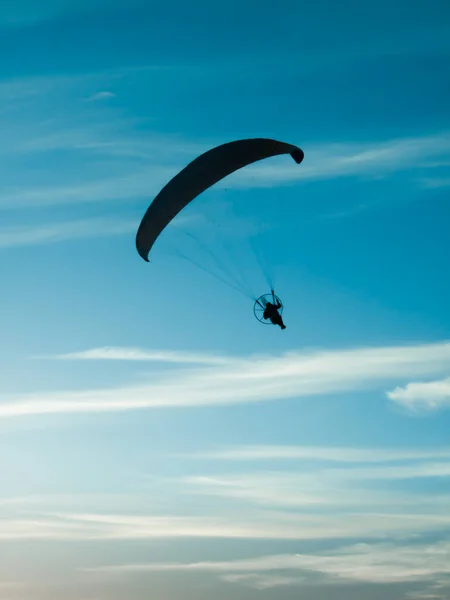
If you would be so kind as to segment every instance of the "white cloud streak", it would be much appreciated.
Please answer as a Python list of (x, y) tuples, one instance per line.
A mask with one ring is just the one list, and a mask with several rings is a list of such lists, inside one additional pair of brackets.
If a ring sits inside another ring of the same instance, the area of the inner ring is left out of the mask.
[(367, 389), (393, 379), (404, 379), (414, 375), (429, 376), (440, 374), (447, 370), (450, 357), (450, 342), (424, 345), (399, 347), (364, 348), (352, 350), (315, 352), (310, 354), (293, 352), (278, 356), (260, 357), (256, 356), (237, 360), (233, 363), (207, 366), (199, 368), (172, 370), (169, 381), (165, 374), (152, 374), (152, 382), (145, 385), (105, 389), (38, 393), (4, 398), (0, 405), (0, 418), (32, 415), (120, 411), (159, 407), (178, 407), (228, 405), (297, 398), (325, 394), (349, 392)]
[(275, 575), (271, 573), (234, 573), (220, 576), (220, 579), (225, 582), (243, 585), (254, 589), (261, 590), (271, 589), (277, 587), (281, 587), (299, 585), (305, 581), (305, 577), (298, 577), (283, 575)]
[(88, 98), (88, 101), (97, 101), (106, 100), (114, 98), (116, 94), (110, 91), (101, 91), (94, 94)]
[(33, 246), (91, 237), (99, 237), (130, 234), (136, 231), (137, 226), (135, 220), (127, 219), (113, 219), (105, 217), (106, 218), (95, 218), (83, 219), (61, 222), (54, 222), (46, 224), (23, 226), (6, 226), (0, 227), (0, 248), (8, 248), (24, 246)]
[[(188, 563), (163, 563), (129, 564), (100, 567), (91, 571), (110, 573), (157, 572), (210, 572), (218, 574), (221, 578), (233, 582), (240, 582), (248, 583), (254, 576), (275, 572), (292, 577), (299, 572), (307, 581), (312, 575), (317, 583), (317, 575), (322, 576), (321, 582), (336, 583), (362, 582), (367, 583), (398, 583), (434, 581), (439, 577), (450, 577), (450, 545), (447, 541), (433, 544), (423, 544), (399, 545), (391, 543), (373, 544), (358, 544), (341, 548), (335, 551), (319, 554), (290, 554), (261, 556), (253, 558), (225, 561), (211, 561)], [(280, 584), (283, 585), (287, 582), (282, 580)], [(240, 574), (245, 574), (241, 579)]]
[[(212, 498), (202, 506), (201, 515), (191, 516), (138, 514), (146, 509), (145, 497), (139, 508), (134, 501), (131, 515), (123, 505), (118, 511), (86, 512), (71, 510), (69, 497), (65, 499), (64, 510), (49, 507), (57, 504), (49, 498), (45, 503), (47, 511), (43, 513), (42, 501), (34, 517), (32, 504), (10, 503), (12, 511), (19, 512), (19, 518), (9, 515), (0, 531), (0, 541), (48, 540), (64, 542), (79, 541), (106, 541), (110, 544), (131, 541), (199, 539), (260, 540), (261, 548), (266, 540), (289, 541), (290, 551), (295, 541), (320, 540), (332, 548), (318, 553), (294, 553), (251, 557), (237, 560), (192, 560), (188, 562), (130, 563), (81, 568), (85, 572), (106, 579), (153, 572), (180, 573), (212, 573), (224, 582), (262, 590), (313, 583), (419, 583), (431, 585), (450, 576), (450, 546), (445, 537), (450, 530), (449, 497), (428, 492), (414, 493), (380, 487), (382, 478), (388, 481), (396, 475), (389, 466), (375, 466), (369, 461), (367, 468), (303, 468), (298, 472), (276, 472), (242, 473), (232, 476), (195, 477), (172, 481), (185, 500), (190, 490), (201, 494), (209, 487), (226, 496), (227, 502), (217, 502)], [(431, 449), (413, 456), (408, 452), (389, 450), (392, 460), (426, 459), (434, 453), (439, 458), (442, 450)], [(342, 540), (371, 539), (370, 543), (342, 546)], [(417, 542), (422, 534), (443, 540), (427, 544)], [(352, 450), (343, 450), (342, 459), (346, 463)], [(372, 478), (377, 480), (376, 490), (366, 486)], [(450, 477), (448, 458), (442, 465)], [(77, 505), (89, 504), (89, 496)]]
[(311, 540), (368, 537), (374, 539), (385, 539), (390, 536), (415, 534), (419, 532), (438, 533), (450, 527), (450, 516), (446, 514), (427, 515), (423, 514), (355, 513), (341, 514), (295, 514), (251, 509), (215, 516), (205, 514), (198, 517), (156, 516), (96, 513), (61, 513), (43, 517), (15, 519), (9, 518), (0, 532), (0, 540), (28, 539), (93, 540), (141, 540), (183, 538), (201, 538), (281, 540)]
[[(250, 166), (231, 175), (216, 186), (231, 188), (249, 188), (271, 187), (286, 184), (290, 185), (298, 181), (328, 179), (353, 176), (384, 176), (399, 171), (415, 170), (419, 167), (428, 168), (427, 159), (450, 154), (450, 133), (420, 138), (408, 138), (364, 145), (350, 144), (337, 144), (305, 145), (305, 159), (301, 166), (291, 163), (289, 157), (278, 157)], [(22, 190), (8, 195), (3, 202), (26, 205), (33, 201), (48, 204), (63, 201), (67, 203), (84, 200), (95, 201), (125, 197), (136, 197), (152, 194), (189, 162), (205, 150), (225, 140), (217, 140), (194, 144), (188, 140), (165, 139), (151, 134), (145, 141), (138, 137), (103, 138), (103, 143), (93, 142), (78, 145), (79, 150), (102, 152), (110, 157), (127, 155), (131, 157), (144, 158), (154, 163), (144, 169), (135, 169), (132, 174), (69, 187), (39, 188), (32, 191)], [(36, 150), (45, 148), (41, 141)], [(74, 144), (68, 136), (66, 143)], [(60, 131), (58, 137), (62, 141)]]
[(239, 186), (264, 187), (308, 179), (323, 179), (363, 175), (376, 177), (388, 175), (400, 171), (417, 170), (418, 167), (431, 168), (429, 161), (440, 156), (448, 156), (450, 152), (450, 131), (440, 134), (415, 138), (403, 138), (363, 144), (337, 144), (305, 145), (305, 160), (300, 167), (278, 159), (248, 167), (232, 176), (233, 182)]
[[(296, 471), (269, 470), (242, 472), (235, 474), (206, 475), (186, 476), (183, 480), (191, 494), (202, 494), (211, 498), (222, 498), (239, 502), (247, 505), (285, 508), (289, 507), (299, 510), (307, 509), (316, 513), (331, 511), (345, 513), (350, 510), (363, 510), (368, 514), (372, 513), (397, 514), (402, 518), (413, 517), (417, 512), (428, 513), (437, 516), (446, 516), (449, 497), (443, 493), (430, 497), (422, 493), (407, 494), (401, 491), (401, 483), (410, 480), (440, 478), (443, 483), (450, 482), (450, 460), (438, 462), (376, 467), (368, 465), (364, 468), (321, 468), (313, 464), (304, 464)], [(394, 480), (397, 484), (398, 491), (390, 489)]]
[(387, 395), (391, 400), (413, 411), (425, 410), (430, 411), (445, 407), (450, 405), (450, 378), (440, 380), (427, 382), (412, 382), (403, 387), (397, 387), (393, 390), (388, 392)]
[[(81, 514), (60, 513), (51, 516), (19, 519), (9, 518), (0, 531), (0, 540), (40, 539), (70, 541), (83, 540), (141, 540), (183, 538), (261, 539), (281, 539), (292, 540), (304, 538), (323, 539), (335, 533), (326, 528), (326, 524), (321, 524), (316, 520), (315, 527), (307, 520), (271, 518), (264, 514), (234, 517), (231, 521), (229, 517), (215, 517), (141, 516), (131, 516), (123, 514)], [(345, 536), (344, 527), (340, 527), (339, 534)]]
[(45, 357), (44, 358), (59, 360), (79, 360), (83, 361), (100, 360), (129, 361), (160, 362), (180, 364), (191, 364), (222, 365), (236, 362), (236, 359), (226, 357), (212, 354), (204, 354), (188, 352), (172, 351), (147, 350), (139, 348), (119, 347), (101, 347), (78, 352), (69, 353)]
[[(70, 509), (71, 499), (62, 497), (63, 510), (56, 508), (61, 499), (46, 497), (47, 512), (43, 513), (43, 499), (27, 502), (4, 502), (2, 512), (8, 513), (0, 531), (0, 541), (27, 540), (56, 540), (63, 541), (92, 540), (144, 540), (194, 538), (281, 540), (324, 540), (361, 538), (374, 540), (415, 536), (419, 534), (440, 535), (450, 529), (449, 496), (395, 491), (391, 488), (372, 490), (364, 486), (369, 476), (351, 470), (337, 469), (333, 470), (313, 470), (303, 473), (284, 473), (242, 474), (232, 477), (191, 478), (191, 492), (202, 493), (202, 487), (195, 487), (196, 481), (214, 486), (227, 499), (226, 503), (213, 501), (213, 494), (198, 516), (161, 515), (135, 514), (141, 509), (146, 510), (145, 496), (139, 509), (130, 496), (132, 514), (126, 514), (126, 505), (120, 505), (120, 513), (111, 512), (104, 506), (103, 511), (78, 512)], [(184, 480), (172, 481), (185, 500), (189, 491)], [(88, 494), (83, 501), (76, 499), (72, 504), (86, 506), (90, 501)]]
[(93, 203), (144, 197), (150, 199), (160, 186), (164, 185), (175, 173), (173, 168), (162, 166), (151, 169), (148, 168), (125, 175), (117, 177), (105, 176), (96, 180), (78, 184), (58, 186), (47, 186), (21, 187), (3, 190), (0, 204), (0, 208), (20, 208), (41, 206), (64, 205), (86, 203)]
[(362, 449), (356, 448), (300, 446), (242, 446), (191, 454), (182, 456), (186, 458), (228, 461), (250, 461), (287, 460), (292, 461), (302, 460), (325, 461), (345, 463), (379, 463), (408, 460), (445, 459), (450, 459), (450, 448), (424, 450), (420, 449), (372, 448)]
[[(7, 225), (0, 227), (0, 249), (51, 244), (86, 238), (96, 238), (127, 235), (135, 236), (140, 219), (124, 218), (112, 218), (108, 216), (99, 217), (82, 219), (75, 219), (68, 221), (50, 222), (37, 225)], [(170, 229), (196, 220), (195, 215), (191, 217), (181, 217), (174, 223), (169, 225)], [(92, 352), (91, 358), (100, 358), (101, 349)], [(171, 353), (167, 353), (167, 359), (159, 359), (173, 362), (183, 362), (168, 359)], [(128, 352), (129, 360), (138, 360), (137, 358), (131, 359), (131, 352)], [(72, 358), (82, 359), (81, 355)], [(108, 358), (105, 351), (103, 359)], [(203, 362), (196, 360), (192, 360), (189, 362)], [(111, 351), (109, 358), (113, 357)], [(124, 356), (120, 360), (126, 360)]]

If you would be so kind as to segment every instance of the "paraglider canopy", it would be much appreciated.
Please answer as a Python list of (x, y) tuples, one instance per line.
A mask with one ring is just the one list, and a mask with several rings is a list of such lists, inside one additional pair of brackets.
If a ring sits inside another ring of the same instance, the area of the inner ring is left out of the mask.
[(136, 247), (141, 257), (148, 262), (149, 253), (159, 235), (178, 213), (200, 194), (220, 180), (241, 168), (263, 159), (282, 154), (290, 154), (297, 164), (301, 163), (304, 157), (303, 151), (294, 145), (266, 138), (254, 138), (234, 141), (221, 145), (206, 152), (195, 159), (174, 177), (159, 193), (150, 205), (141, 222), (136, 237)]

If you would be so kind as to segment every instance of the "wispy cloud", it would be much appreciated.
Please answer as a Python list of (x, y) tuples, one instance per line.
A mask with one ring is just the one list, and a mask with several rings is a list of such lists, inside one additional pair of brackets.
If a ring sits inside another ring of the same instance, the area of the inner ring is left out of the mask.
[[(450, 177), (435, 177), (433, 178), (425, 178), (421, 180), (424, 187), (433, 189), (450, 187)], [(446, 166), (450, 167), (450, 164)]]
[(75, 220), (64, 222), (55, 222), (41, 225), (19, 226), (6, 226), (0, 227), (0, 248), (7, 248), (23, 246), (30, 246), (61, 242), (76, 239), (91, 237), (99, 237), (130, 234), (136, 231), (137, 227), (136, 221), (128, 219), (94, 218), (87, 219)]
[(305, 159), (300, 167), (279, 159), (251, 166), (233, 175), (232, 180), (235, 185), (257, 187), (262, 187), (310, 179), (324, 179), (363, 175), (375, 177), (385, 176), (400, 171), (408, 171), (417, 172), (417, 168), (433, 168), (430, 162), (434, 158), (443, 156), (447, 157), (450, 153), (450, 132), (444, 132), (439, 134), (414, 138), (402, 138), (362, 144), (343, 143), (339, 144), (305, 144)]
[[(97, 513), (60, 513), (42, 516), (42, 514), (32, 517), (10, 518), (0, 532), (0, 540), (37, 539), (50, 539), (71, 541), (82, 540), (141, 540), (183, 538), (261, 539), (323, 539), (336, 535), (346, 537), (351, 532), (345, 533), (345, 523), (335, 529), (330, 530), (327, 523), (315, 519), (308, 523), (308, 519), (285, 516), (269, 515), (263, 513), (250, 515), (244, 512), (238, 516), (213, 516), (203, 515), (199, 517), (157, 516)], [(363, 526), (362, 521), (352, 527), (352, 533), (360, 531)]]
[[(400, 484), (406, 480), (434, 478), (439, 477), (444, 481), (450, 479), (450, 461), (441, 463), (395, 467), (356, 469), (346, 468), (324, 469), (313, 469), (308, 465), (300, 472), (278, 471), (247, 472), (229, 475), (197, 476), (186, 477), (183, 482), (191, 487), (191, 493), (205, 495), (212, 499), (222, 498), (247, 505), (296, 509), (301, 510), (307, 509), (316, 515), (334, 511), (334, 518), (340, 512), (341, 518), (349, 511), (365, 512), (370, 520), (375, 513), (387, 520), (397, 514), (399, 520), (414, 522), (419, 516), (428, 514), (431, 518), (444, 519), (445, 523), (450, 523), (446, 516), (446, 507), (449, 501), (448, 494), (431, 498), (424, 494), (412, 494), (389, 491), (389, 482), (396, 481), (400, 490)], [(376, 482), (377, 490), (373, 490), (373, 482)]]
[[(395, 583), (416, 583), (431, 587), (439, 581), (444, 585), (450, 574), (448, 533), (450, 529), (449, 496), (426, 490), (413, 493), (398, 482), (395, 488), (388, 482), (404, 469), (407, 476), (426, 476), (429, 463), (396, 466), (374, 464), (368, 460), (364, 469), (347, 465), (351, 449), (342, 449), (343, 467), (334, 468), (303, 464), (297, 471), (285, 472), (264, 471), (200, 477), (164, 479), (166, 491), (171, 484), (181, 496), (184, 515), (168, 513), (167, 506), (156, 514), (148, 514), (147, 501), (153, 490), (141, 490), (144, 497), (139, 505), (131, 495), (111, 511), (111, 503), (118, 500), (107, 495), (97, 499), (98, 509), (84, 512), (77, 507), (92, 505), (89, 495), (74, 502), (67, 495), (58, 510), (58, 498), (37, 499), (36, 503), (6, 502), (1, 510), (10, 512), (0, 532), (0, 541), (49, 540), (69, 543), (75, 541), (106, 541), (120, 552), (122, 541), (227, 539), (236, 544), (244, 540), (258, 540), (262, 549), (264, 541), (290, 542), (288, 553), (259, 555), (236, 560), (204, 559), (198, 544), (187, 562), (120, 562), (97, 566), (79, 565), (84, 573), (106, 580), (152, 572), (214, 574), (221, 580), (230, 584), (265, 589), (306, 584)], [(434, 454), (439, 458), (443, 450), (437, 448), (415, 453), (389, 450), (392, 460), (421, 461)], [(190, 493), (200, 497), (209, 487), (212, 492), (207, 502), (196, 503), (195, 515), (185, 513), (194, 506), (188, 499)], [(305, 550), (305, 540), (320, 540), (321, 552)], [(448, 455), (441, 462), (450, 477)], [(384, 462), (384, 450), (373, 449)], [(365, 539), (365, 544), (351, 544), (354, 539)], [(446, 588), (442, 586), (440, 598), (445, 599)], [(372, 479), (378, 480), (375, 488), (369, 484)], [(423, 539), (441, 540), (424, 544)], [(356, 462), (362, 458), (355, 449)], [(291, 551), (294, 543), (298, 543), (298, 550)]]
[(89, 101), (98, 101), (111, 99), (115, 97), (117, 95), (110, 91), (101, 91), (94, 94), (87, 99)]
[(159, 185), (163, 185), (167, 180), (175, 174), (171, 168), (159, 167), (156, 169), (147, 169), (124, 176), (114, 177), (106, 177), (98, 180), (72, 185), (18, 188), (9, 188), (4, 190), (0, 202), (0, 208), (40, 207), (45, 206), (87, 203), (127, 199), (140, 197), (151, 198), (153, 190), (156, 194)]
[[(316, 554), (289, 554), (260, 556), (253, 558), (225, 561), (211, 561), (188, 563), (158, 563), (118, 565), (94, 569), (106, 573), (120, 573), (150, 571), (181, 572), (213, 572), (226, 581), (249, 583), (254, 576), (274, 572), (281, 573), (295, 578), (292, 583), (296, 582), (295, 573), (300, 573), (304, 578), (318, 582), (317, 575), (321, 576), (323, 582), (329, 582), (345, 584), (351, 582), (379, 583), (418, 582), (434, 581), (438, 578), (450, 577), (450, 563), (448, 559), (450, 548), (448, 541), (432, 544), (421, 544), (401, 545), (392, 543), (374, 544), (358, 544), (351, 546), (345, 546), (335, 551)], [(250, 577), (240, 577), (239, 574), (249, 574)], [(280, 585), (287, 584), (282, 578)]]
[[(245, 472), (240, 464), (237, 472), (224, 473), (222, 465), (216, 473), (216, 465), (208, 463), (203, 467), (206, 472), (198, 475), (198, 464), (195, 475), (183, 477), (181, 487), (187, 495), (204, 495), (208, 500), (208, 506), (221, 506), (234, 513), (238, 510), (254, 511), (254, 515), (264, 510), (269, 520), (277, 516), (281, 521), (295, 519), (298, 526), (303, 519), (310, 519), (309, 525), (317, 529), (316, 534), (323, 529), (328, 531), (327, 538), (339, 537), (338, 530), (343, 526), (346, 530), (345, 537), (381, 538), (393, 538), (404, 535), (415, 535), (448, 530), (450, 526), (448, 511), (449, 496), (446, 492), (450, 478), (450, 452), (437, 448), (413, 452), (390, 450), (373, 449), (375, 462), (358, 449), (336, 449), (336, 456), (332, 463), (320, 461), (334, 450), (318, 448), (317, 456), (311, 461), (307, 447), (301, 463), (284, 465), (275, 470), (273, 464), (249, 467)], [(441, 493), (430, 490), (429, 481), (440, 479)], [(422, 484), (420, 489), (409, 484), (413, 480)], [(292, 511), (291, 516), (277, 511)]]
[(305, 578), (303, 577), (274, 574), (266, 572), (267, 573), (236, 573), (221, 575), (220, 579), (225, 582), (243, 585), (254, 589), (261, 590), (271, 589), (272, 588), (298, 585), (304, 582)]
[[(34, 114), (27, 127), (23, 127), (23, 110), (19, 111), (16, 122), (9, 113), (2, 123), (2, 138), (0, 149), (6, 161), (13, 157), (15, 170), (8, 169), (8, 181), (2, 184), (0, 207), (43, 206), (154, 196), (165, 183), (190, 161), (211, 147), (230, 140), (222, 137), (195, 140), (178, 136), (162, 135), (152, 130), (150, 121), (128, 120), (114, 107), (98, 101), (112, 98), (113, 91), (99, 90), (99, 84), (107, 88), (120, 76), (112, 71), (96, 77), (92, 75), (48, 80), (44, 78), (0, 85), (0, 96), (8, 97), (11, 107), (17, 106), (17, 98), (27, 98), (27, 113)], [(218, 184), (218, 188), (253, 188), (289, 185), (303, 181), (358, 176), (377, 178), (401, 171), (410, 171), (417, 180), (417, 168), (431, 173), (437, 164), (443, 165), (450, 157), (450, 133), (446, 131), (427, 136), (368, 141), (364, 143), (319, 143), (297, 139), (287, 140), (304, 147), (306, 160), (299, 167), (288, 157), (276, 157), (243, 169)], [(77, 160), (64, 164), (63, 176), (59, 177), (54, 165), (58, 157), (52, 154), (52, 169), (43, 185), (42, 179), (25, 185), (22, 179), (14, 178), (14, 173), (20, 173), (21, 160), (25, 169), (30, 154), (37, 156), (57, 150), (61, 153), (72, 152)], [(423, 185), (430, 186), (435, 177), (422, 178)], [(55, 111), (54, 107), (63, 103), (65, 111)], [(445, 184), (445, 176), (439, 175), (439, 185)], [(84, 101), (87, 97), (91, 100), (88, 111)], [(58, 100), (53, 98), (56, 86)]]
[(412, 382), (403, 387), (397, 387), (393, 390), (388, 392), (387, 395), (393, 401), (411, 410), (434, 410), (445, 407), (450, 405), (450, 378), (440, 380), (425, 382)]
[[(154, 74), (156, 68), (134, 69), (77, 75), (72, 77), (34, 78), (0, 83), (0, 96), (7, 111), (0, 123), (2, 130), (0, 148), (3, 158), (2, 185), (0, 189), (0, 208), (12, 209), (76, 205), (145, 198), (144, 209), (153, 196), (185, 165), (208, 148), (229, 140), (221, 136), (195, 140), (181, 136), (159, 134), (153, 130), (151, 121), (126, 118), (114, 104), (105, 102), (124, 78), (132, 85), (148, 73)], [(256, 188), (289, 185), (306, 181), (354, 176), (382, 177), (398, 171), (412, 171), (416, 180), (418, 167), (432, 174), (437, 164), (441, 170), (450, 155), (450, 133), (445, 131), (433, 135), (359, 143), (311, 143), (307, 140), (288, 140), (303, 146), (306, 154), (303, 165), (297, 165), (288, 157), (277, 157), (243, 169), (220, 183), (218, 187)], [(63, 235), (45, 227), (33, 236), (5, 232), (3, 245), (16, 243), (20, 239), (51, 239)], [(30, 160), (42, 165), (39, 169), (29, 169)], [(24, 127), (24, 113), (30, 116)], [(22, 176), (24, 169), (29, 174), (25, 180)], [(89, 226), (79, 223), (78, 228), (85, 229)], [(336, 214), (342, 213), (337, 206)]]
[(448, 371), (448, 363), (450, 356), (450, 343), (440, 343), (416, 346), (398, 347), (364, 348), (352, 350), (305, 353), (292, 352), (279, 356), (257, 356), (242, 358), (231, 363), (213, 365), (187, 370), (172, 371), (169, 381), (165, 374), (152, 375), (152, 382), (145, 385), (106, 389), (38, 393), (4, 398), (0, 406), (1, 418), (43, 414), (81, 413), (131, 410), (156, 407), (178, 407), (228, 405), (348, 392), (372, 388), (388, 381), (408, 378), (413, 375), (430, 376), (440, 375)]
[(440, 533), (450, 526), (450, 517), (444, 513), (432, 516), (424, 514), (409, 515), (393, 514), (296, 514), (259, 511), (254, 509), (250, 511), (242, 510), (238, 514), (227, 511), (224, 515), (178, 516), (156, 516), (127, 514), (87, 513), (64, 513), (17, 520), (11, 518), (0, 533), (0, 539), (21, 539), (102, 540), (140, 540), (186, 538), (202, 538), (280, 540), (326, 540), (360, 537), (383, 539), (390, 536), (401, 536), (422, 533)]
[[(410, 171), (416, 173), (418, 168), (433, 169), (429, 159), (450, 154), (450, 133), (440, 135), (361, 144), (304, 144), (305, 159), (301, 166), (291, 163), (288, 157), (278, 157), (255, 164), (238, 171), (219, 184), (218, 187), (236, 188), (250, 188), (269, 187), (309, 180), (329, 179), (353, 176), (364, 176), (381, 177), (400, 171)], [(142, 169), (133, 167), (134, 171), (130, 177), (114, 178), (114, 185), (110, 186), (112, 197), (117, 197), (113, 190), (122, 179), (129, 184), (131, 178), (143, 183), (139, 191), (134, 184), (127, 192), (132, 196), (141, 195), (143, 187), (151, 185), (160, 186), (164, 184), (191, 160), (209, 148), (228, 140), (205, 140), (194, 143), (188, 140), (179, 140), (148, 134), (144, 140), (140, 135), (129, 133), (106, 137), (102, 135), (103, 141), (94, 141), (91, 132), (85, 134), (86, 139), (77, 145), (79, 151), (102, 153), (110, 157), (125, 155), (141, 159), (145, 158), (153, 164)], [(104, 180), (78, 186), (81, 194), (86, 194), (85, 186), (89, 185), (91, 198), (105, 199), (103, 194), (97, 195), (108, 183)], [(55, 188), (47, 202), (51, 203), (51, 197), (55, 194), (69, 202), (71, 197), (63, 189)], [(445, 178), (422, 180), (427, 187), (447, 184)], [(35, 151), (48, 149), (48, 142), (33, 142)], [(45, 197), (51, 189), (35, 190), (34, 201), (38, 196)], [(73, 148), (75, 131), (63, 142)], [(63, 144), (61, 130), (58, 134), (59, 145)], [(21, 202), (19, 192), (14, 200)], [(23, 203), (27, 198), (22, 191)], [(31, 148), (31, 140), (26, 147)]]
[(347, 463), (380, 463), (410, 460), (445, 459), (450, 459), (450, 447), (439, 449), (424, 450), (420, 449), (374, 448), (361, 449), (357, 448), (298, 446), (243, 446), (212, 450), (207, 452), (182, 455), (186, 458), (228, 461), (247, 461), (286, 460), (290, 461), (307, 460)]
[[(285, 512), (240, 506), (239, 511), (232, 505), (220, 506), (212, 502), (204, 513), (198, 516), (136, 514), (135, 506), (130, 498), (130, 512), (124, 506), (119, 513), (110, 513), (105, 510), (96, 513), (56, 512), (52, 513), (32, 512), (30, 505), (25, 513), (17, 516), (9, 513), (0, 532), (0, 541), (36, 540), (75, 541), (96, 541), (107, 540), (111, 543), (128, 540), (213, 539), (297, 541), (322, 540), (335, 545), (337, 539), (370, 539), (375, 541), (391, 539), (414, 539), (421, 535), (442, 536), (450, 529), (450, 519), (443, 504), (435, 513), (432, 506), (428, 507), (428, 512), (391, 512), (381, 509), (370, 511), (361, 506), (359, 510), (331, 511), (320, 513), (300, 507), (296, 514), (292, 509)], [(119, 570), (146, 570), (147, 566), (126, 566)], [(158, 565), (148, 568), (158, 570)]]
[(57, 355), (44, 357), (45, 358), (59, 360), (103, 360), (130, 361), (163, 362), (179, 364), (194, 364), (221, 365), (237, 361), (228, 357), (211, 354), (198, 354), (189, 352), (148, 350), (139, 348), (119, 347), (100, 347), (78, 352)]
[[(135, 236), (140, 219), (110, 217), (106, 216), (81, 219), (75, 219), (68, 221), (52, 222), (35, 225), (13, 225), (0, 227), (0, 249), (51, 244), (83, 238), (95, 238), (126, 235)], [(106, 348), (104, 349), (96, 349), (60, 358), (87, 359), (143, 360), (157, 360), (157, 352), (153, 353), (154, 358), (150, 359), (151, 353), (144, 359), (142, 353), (139, 359), (134, 350)], [(197, 218), (193, 215), (189, 217), (181, 217), (168, 227), (178, 227), (183, 224), (195, 222)], [(160, 353), (160, 359), (169, 362), (186, 362), (187, 358), (183, 361), (180, 354), (180, 360), (174, 360), (175, 352), (171, 359), (168, 351), (166, 358), (162, 357), (164, 353)], [(187, 362), (204, 362), (206, 355), (203, 361), (192, 359)], [(210, 356), (209, 363), (213, 360)]]
[[(341, 539), (405, 540), (413, 547), (419, 535), (444, 536), (450, 530), (449, 497), (427, 492), (411, 494), (408, 490), (393, 490), (391, 485), (383, 489), (378, 482), (376, 490), (366, 484), (372, 475), (347, 469), (315, 469), (297, 473), (254, 473), (238, 474), (232, 477), (204, 477), (219, 490), (217, 496), (211, 495), (207, 503), (199, 503), (201, 514), (190, 515), (168, 514), (166, 507), (156, 515), (147, 514), (148, 500), (154, 492), (143, 490), (143, 501), (137, 505), (133, 495), (114, 497), (108, 495), (79, 498), (51, 496), (2, 503), (2, 511), (8, 513), (0, 534), (0, 541), (34, 540), (77, 541), (107, 540), (111, 543), (127, 540), (189, 539), (277, 540), (282, 541), (323, 540), (333, 547)], [(304, 556), (302, 561), (284, 557), (266, 557), (268, 565), (264, 568), (252, 558), (247, 566), (225, 569), (223, 573), (256, 572), (297, 568), (311, 570)], [(191, 566), (147, 564), (106, 567), (99, 569), (106, 572), (121, 572), (143, 570), (190, 570)], [(186, 507), (189, 494), (202, 494), (203, 490), (195, 484), (195, 476), (190, 483), (182, 479), (166, 480), (164, 486), (174, 485)], [(398, 571), (393, 568), (390, 574), (383, 573), (382, 565), (369, 576), (365, 569), (367, 554), (364, 550), (359, 578), (375, 581), (383, 576), (392, 579)], [(317, 558), (315, 571), (330, 574), (342, 564), (337, 557)], [(97, 511), (81, 512), (73, 507), (92, 505), (93, 500), (98, 506)], [(111, 503), (121, 506), (119, 512), (108, 510)], [(344, 564), (350, 564), (352, 558), (344, 550)], [(219, 492), (227, 499), (220, 502)], [(289, 577), (298, 578), (291, 573), (285, 573)], [(313, 562), (317, 557), (308, 557)]]
[[(65, 181), (75, 180), (73, 184), (33, 185), (14, 184), (4, 188), (1, 195), (0, 207), (15, 207), (65, 205), (137, 198), (152, 198), (186, 164), (207, 149), (226, 140), (218, 140), (194, 143), (188, 140), (164, 139), (148, 132), (144, 140), (140, 134), (133, 137), (132, 133), (94, 136), (92, 131), (73, 131), (41, 136), (21, 142), (21, 152), (39, 152), (68, 148), (87, 157), (95, 154), (99, 165), (103, 165), (93, 177), (90, 169), (84, 175), (78, 164), (76, 178), (73, 173), (66, 174)], [(305, 145), (306, 157), (302, 166), (290, 164), (288, 157), (274, 158), (241, 170), (217, 184), (217, 188), (255, 188), (291, 185), (297, 182), (355, 176), (381, 177), (399, 171), (410, 171), (416, 173), (418, 168), (429, 169), (426, 158), (450, 153), (450, 134), (420, 139), (395, 140), (377, 144), (368, 144), (364, 147), (350, 144), (311, 146)], [(446, 185), (446, 178), (424, 180), (426, 188)], [(127, 158), (126, 162), (116, 166), (117, 158)], [(111, 164), (115, 174), (111, 177)], [(365, 210), (364, 205), (357, 210)]]
[[(15, 2), (2, 4), (0, 11), (0, 26), (18, 27), (22, 27), (58, 18), (62, 18), (89, 12), (100, 7), (107, 8), (111, 8), (115, 4), (104, 0), (79, 0), (76, 2), (61, 0), (53, 0), (49, 2), (35, 4), (34, 2), (31, 3), (26, 0), (15, 0)], [(130, 0), (129, 4), (136, 4), (135, 0)]]

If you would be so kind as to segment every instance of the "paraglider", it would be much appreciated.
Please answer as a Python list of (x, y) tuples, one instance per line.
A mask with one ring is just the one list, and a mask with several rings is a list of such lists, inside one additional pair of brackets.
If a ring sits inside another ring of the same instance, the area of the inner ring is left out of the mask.
[(265, 309), (263, 314), (263, 318), (267, 320), (268, 318), (272, 324), (280, 326), (282, 330), (287, 329), (283, 322), (282, 317), (278, 311), (281, 307), (281, 303), (277, 300), (276, 304), (269, 302), (266, 304)]
[(270, 294), (265, 294), (256, 299), (254, 305), (254, 314), (258, 321), (265, 324), (279, 325), (283, 331), (286, 327), (282, 318), (283, 304), (278, 296), (275, 295), (274, 290), (271, 290)]
[[(238, 170), (258, 161), (279, 155), (289, 154), (297, 164), (301, 163), (304, 157), (303, 151), (297, 146), (276, 140), (264, 138), (253, 138), (229, 142), (214, 148), (197, 157), (168, 182), (155, 198), (148, 208), (139, 226), (136, 238), (136, 247), (139, 254), (145, 261), (149, 262), (149, 254), (159, 236), (169, 224), (187, 205), (213, 185)], [(285, 327), (281, 317), (282, 305), (272, 292), (274, 303), (268, 301), (261, 306), (265, 315), (264, 320), (279, 325), (283, 330)]]

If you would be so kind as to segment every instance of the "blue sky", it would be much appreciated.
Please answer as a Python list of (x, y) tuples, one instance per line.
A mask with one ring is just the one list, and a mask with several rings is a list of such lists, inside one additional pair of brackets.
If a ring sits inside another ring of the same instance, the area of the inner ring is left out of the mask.
[[(306, 599), (446, 600), (450, 593), (450, 356), (449, 203), (450, 181), (450, 5), (444, 1), (337, 2), (174, 2), (152, 6), (139, 0), (19, 2), (4, 2), (0, 9), (0, 263), (1, 287), (0, 469), (0, 596), (13, 600), (65, 598), (99, 600), (158, 598)], [(245, 169), (196, 200), (160, 238), (147, 265), (135, 252), (135, 233), (148, 204), (161, 187), (194, 157), (217, 144), (244, 137), (271, 137), (299, 145), (306, 154), (301, 166), (282, 156)], [(260, 325), (253, 317), (251, 300), (178, 256), (179, 250), (221, 276), (241, 278), (255, 295), (269, 291), (249, 239), (265, 254), (285, 309), (286, 330)]]

